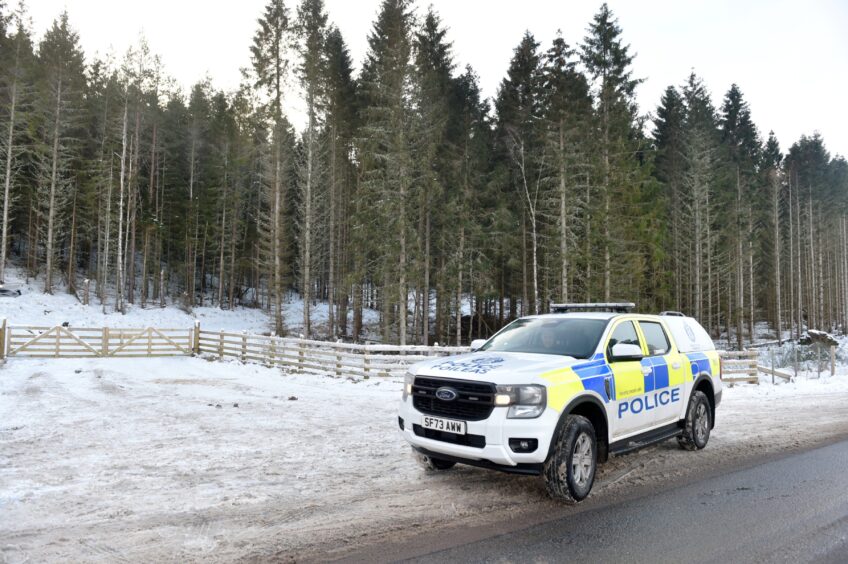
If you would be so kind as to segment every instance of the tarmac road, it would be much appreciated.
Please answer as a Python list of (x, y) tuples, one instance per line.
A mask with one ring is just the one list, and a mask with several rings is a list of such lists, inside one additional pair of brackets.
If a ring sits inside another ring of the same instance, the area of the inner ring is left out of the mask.
[(848, 439), (839, 442), (786, 456), (750, 461), (742, 468), (724, 468), (720, 473), (688, 479), (685, 484), (667, 484), (641, 492), (639, 496), (610, 503), (586, 503), (588, 509), (552, 517), (530, 516), (472, 531), (442, 529), (431, 538), (425, 533), (402, 545), (376, 546), (347, 556), (348, 561), (474, 562), (625, 562), (650, 563), (673, 562), (848, 562)]

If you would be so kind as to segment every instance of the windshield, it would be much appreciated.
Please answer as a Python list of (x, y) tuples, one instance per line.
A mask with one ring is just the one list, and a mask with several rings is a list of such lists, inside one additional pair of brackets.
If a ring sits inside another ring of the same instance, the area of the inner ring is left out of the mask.
[(515, 352), (562, 355), (583, 359), (589, 358), (596, 349), (607, 322), (603, 319), (555, 318), (525, 318), (514, 321), (486, 343), (480, 350), (484, 351)]

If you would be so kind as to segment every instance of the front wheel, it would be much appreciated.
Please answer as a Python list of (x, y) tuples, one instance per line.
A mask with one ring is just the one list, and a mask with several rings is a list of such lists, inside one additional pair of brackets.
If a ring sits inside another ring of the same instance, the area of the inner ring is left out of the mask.
[(704, 393), (700, 391), (694, 391), (691, 396), (684, 421), (684, 428), (682, 436), (678, 437), (678, 442), (681, 448), (692, 451), (703, 449), (709, 440), (711, 427), (711, 413), (709, 401)]
[(570, 414), (558, 431), (552, 446), (552, 451), (544, 465), (543, 476), (547, 492), (552, 498), (569, 503), (576, 503), (586, 498), (592, 488), (597, 466), (597, 444), (594, 427), (586, 417)]

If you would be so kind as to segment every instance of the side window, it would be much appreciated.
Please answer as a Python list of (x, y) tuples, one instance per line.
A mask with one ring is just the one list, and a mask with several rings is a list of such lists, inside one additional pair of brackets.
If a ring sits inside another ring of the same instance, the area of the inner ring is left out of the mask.
[(654, 322), (639, 321), (640, 326), (645, 337), (648, 350), (650, 356), (659, 356), (667, 354), (670, 349), (670, 344), (661, 324)]
[(619, 324), (614, 330), (607, 345), (607, 356), (611, 358), (612, 354), (611, 351), (613, 346), (620, 343), (637, 345), (641, 348), (640, 342), (632, 321), (626, 321)]

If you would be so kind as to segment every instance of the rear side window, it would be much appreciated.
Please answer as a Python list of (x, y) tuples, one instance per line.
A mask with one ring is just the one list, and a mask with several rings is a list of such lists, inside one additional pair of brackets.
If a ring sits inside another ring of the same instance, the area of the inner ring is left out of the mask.
[(632, 321), (626, 321), (619, 324), (614, 330), (609, 340), (607, 347), (607, 356), (612, 357), (612, 347), (617, 344), (632, 344), (641, 347), (639, 339)]
[(650, 356), (658, 356), (668, 354), (670, 348), (670, 344), (661, 324), (654, 322), (639, 321), (640, 326), (645, 337), (648, 350)]

